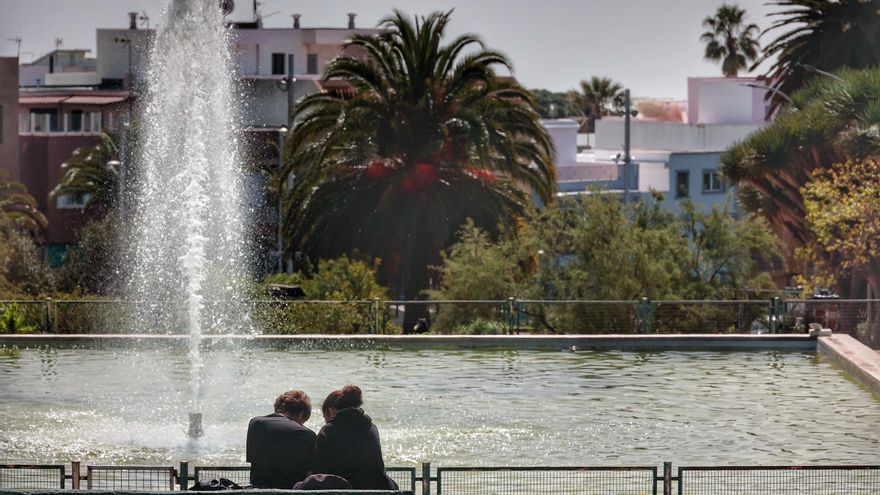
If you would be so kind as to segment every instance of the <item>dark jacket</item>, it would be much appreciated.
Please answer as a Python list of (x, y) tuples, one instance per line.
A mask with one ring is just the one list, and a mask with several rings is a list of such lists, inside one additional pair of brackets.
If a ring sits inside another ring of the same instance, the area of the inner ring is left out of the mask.
[(276, 413), (251, 419), (248, 428), (246, 450), (246, 460), (251, 463), (250, 482), (254, 487), (261, 488), (291, 489), (295, 483), (303, 480), (311, 473), (316, 435), (313, 431), (282, 415)]
[(334, 417), (318, 432), (315, 451), (315, 472), (337, 475), (349, 481), (354, 489), (370, 489), (383, 490), (391, 488), (389, 478), (386, 477), (378, 430), (369, 417), (359, 407), (339, 410)]

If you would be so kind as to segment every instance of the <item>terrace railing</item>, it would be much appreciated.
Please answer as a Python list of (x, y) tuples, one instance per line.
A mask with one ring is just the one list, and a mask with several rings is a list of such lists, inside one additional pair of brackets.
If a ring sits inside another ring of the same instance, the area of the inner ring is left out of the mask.
[[(432, 470), (430, 463), (424, 463), (419, 467), (391, 467), (386, 470), (404, 492), (425, 495), (489, 495), (496, 493), (514, 494), (603, 495), (612, 493), (618, 495), (743, 495), (874, 495), (880, 492), (880, 465), (732, 466), (680, 466), (674, 476), (671, 462), (663, 462), (661, 471), (655, 466), (585, 466), (546, 467), (540, 466), (466, 467), (440, 467)], [(77, 489), (82, 488), (81, 479), (87, 479), (86, 488), (93, 490), (121, 490), (139, 492), (186, 490), (193, 482), (223, 477), (240, 484), (248, 484), (249, 466), (196, 466), (191, 470), (186, 462), (180, 463), (179, 469), (165, 466), (88, 466), (83, 477), (78, 462), (74, 462), (69, 475), (64, 465), (0, 465), (0, 491), (31, 490), (63, 490), (67, 486)]]
[[(370, 300), (334, 301), (299, 300), (255, 300), (247, 302), (244, 308), (255, 328), (266, 334), (361, 334), (408, 333), (429, 330), (438, 333), (493, 334), (537, 333), (542, 334), (580, 333), (585, 334), (782, 333), (803, 333), (816, 326), (859, 337), (880, 333), (880, 300), (851, 299), (685, 300), (653, 300), (648, 299), (608, 301), (582, 300), (530, 300), (511, 297), (503, 300), (446, 300), (394, 301)], [(124, 333), (135, 303), (112, 300), (48, 300), (44, 301), (0, 301), (0, 314), (14, 311), (19, 328), (0, 328), (0, 333), (36, 331), (47, 333)], [(183, 323), (168, 329), (167, 333), (184, 333)], [(206, 303), (207, 313), (223, 304)], [(132, 330), (136, 333), (150, 333), (151, 328)], [(225, 328), (214, 333), (230, 333)]]

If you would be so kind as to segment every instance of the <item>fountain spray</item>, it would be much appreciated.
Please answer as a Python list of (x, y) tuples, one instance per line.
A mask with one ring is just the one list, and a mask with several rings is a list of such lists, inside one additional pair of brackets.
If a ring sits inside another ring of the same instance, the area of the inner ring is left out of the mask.
[(202, 367), (201, 344), (203, 333), (241, 333), (247, 322), (243, 285), (248, 275), (247, 225), (243, 174), (235, 129), (237, 104), (232, 75), (229, 35), (217, 0), (169, 0), (165, 12), (165, 21), (157, 32), (150, 55), (140, 125), (131, 242), (131, 275), (127, 296), (135, 308), (130, 330), (188, 334), (191, 391), (188, 436), (198, 438), (205, 432), (202, 423)]

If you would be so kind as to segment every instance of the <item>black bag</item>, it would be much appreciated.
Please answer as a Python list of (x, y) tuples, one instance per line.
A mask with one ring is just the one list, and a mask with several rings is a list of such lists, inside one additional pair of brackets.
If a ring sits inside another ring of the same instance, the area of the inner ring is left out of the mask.
[(243, 487), (232, 481), (226, 478), (218, 478), (220, 479), (200, 480), (188, 489), (191, 491), (211, 491), (234, 490), (238, 490), (243, 489)]
[(293, 486), (293, 490), (347, 490), (353, 487), (345, 478), (330, 474), (313, 474)]

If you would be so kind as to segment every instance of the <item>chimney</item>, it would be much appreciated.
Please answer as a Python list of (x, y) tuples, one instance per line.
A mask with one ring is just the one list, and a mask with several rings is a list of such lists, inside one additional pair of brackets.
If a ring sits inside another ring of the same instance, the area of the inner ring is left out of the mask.
[(138, 29), (137, 26), (137, 19), (138, 13), (136, 12), (130, 12), (128, 13), (129, 19), (129, 29), (134, 30)]
[(293, 22), (293, 29), (300, 29), (300, 22), (301, 14), (295, 13), (296, 14), (292, 14)]
[(348, 13), (348, 29), (355, 29), (355, 18), (357, 14), (355, 13)]

